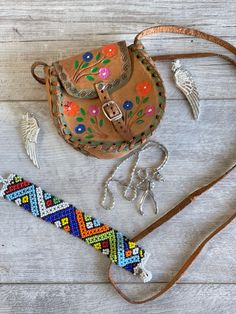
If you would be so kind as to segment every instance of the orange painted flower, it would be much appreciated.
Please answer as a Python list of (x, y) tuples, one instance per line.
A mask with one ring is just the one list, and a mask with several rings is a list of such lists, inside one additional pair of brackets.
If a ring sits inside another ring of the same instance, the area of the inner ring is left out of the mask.
[(139, 96), (145, 96), (149, 94), (152, 89), (152, 87), (151, 83), (147, 81), (143, 81), (143, 82), (137, 84), (136, 86), (136, 90)]
[(118, 48), (116, 44), (109, 44), (105, 46), (103, 46), (102, 51), (103, 54), (108, 57), (112, 57), (116, 55), (118, 51)]
[(78, 107), (77, 104), (71, 101), (67, 101), (64, 105), (64, 114), (68, 116), (72, 116), (76, 115), (78, 111)]

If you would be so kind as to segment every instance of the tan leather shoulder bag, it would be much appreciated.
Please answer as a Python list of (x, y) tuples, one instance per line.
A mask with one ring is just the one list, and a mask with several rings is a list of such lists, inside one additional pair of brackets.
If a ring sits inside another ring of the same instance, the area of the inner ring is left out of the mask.
[[(149, 138), (157, 127), (164, 113), (166, 100), (165, 91), (162, 80), (154, 63), (157, 60), (171, 60), (178, 58), (209, 57), (218, 54), (212, 53), (201, 53), (158, 56), (150, 57), (145, 51), (140, 39), (149, 34), (160, 32), (170, 32), (194, 36), (211, 41), (224, 47), (235, 54), (235, 47), (221, 39), (193, 29), (168, 25), (148, 28), (138, 34), (135, 39), (133, 44), (127, 47), (125, 41), (110, 44), (55, 62), (50, 66), (42, 62), (35, 62), (32, 66), (32, 74), (35, 79), (46, 86), (51, 115), (60, 135), (76, 149), (86, 154), (101, 158), (113, 158), (122, 157), (145, 142)], [(34, 71), (39, 66), (44, 66), (45, 78), (40, 78)], [(223, 57), (235, 65), (234, 61), (227, 56), (219, 55)]]

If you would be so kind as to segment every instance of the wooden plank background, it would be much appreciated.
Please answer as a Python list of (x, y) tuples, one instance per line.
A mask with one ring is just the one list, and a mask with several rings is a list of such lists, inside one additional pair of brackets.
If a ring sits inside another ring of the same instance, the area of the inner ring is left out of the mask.
[[(49, 191), (88, 211), (131, 237), (156, 219), (150, 207), (145, 208), (145, 217), (140, 217), (134, 206), (119, 198), (119, 207), (112, 211), (106, 212), (98, 206), (102, 190), (102, 183), (116, 161), (103, 161), (86, 157), (70, 148), (57, 134), (48, 114), (45, 89), (30, 76), (30, 64), (36, 60), (43, 60), (49, 63), (63, 57), (114, 41), (125, 40), (130, 44), (136, 33), (146, 27), (158, 24), (177, 24), (196, 28), (217, 35), (236, 45), (236, 5), (234, 0), (188, 1), (153, 0), (148, 2), (125, 0), (106, 1), (100, 0), (74, 1), (42, 0), (10, 1), (0, 0), (0, 140), (1, 154), (0, 173), (5, 176), (10, 172), (15, 172), (40, 185)], [(141, 306), (130, 305), (120, 298), (109, 284), (107, 278), (108, 260), (80, 241), (35, 218), (11, 204), (0, 200), (0, 221), (0, 313), (101, 313), (144, 313), (221, 313), (234, 314), (236, 306), (236, 226), (235, 221), (212, 241), (176, 286), (160, 299)], [(153, 138), (165, 144), (170, 152), (169, 163), (163, 171), (166, 181), (158, 185), (156, 189), (162, 214), (192, 190), (218, 175), (235, 161), (236, 136), (236, 81), (235, 70), (225, 62), (216, 58), (185, 60), (184, 63), (192, 73), (199, 88), (201, 100), (201, 119), (197, 122), (193, 121), (187, 104), (172, 82), (169, 62), (159, 63), (158, 67), (164, 79), (168, 96), (167, 111), (161, 125)], [(114, 267), (115, 278), (130, 295), (146, 295), (170, 279), (193, 249), (206, 235), (236, 209), (235, 194), (236, 173), (232, 174), (141, 243), (152, 255), (148, 266), (153, 271), (153, 283), (145, 286), (133, 277)], [(150, 54), (215, 50), (226, 53), (223, 49), (194, 38), (166, 34), (145, 38), (145, 44)], [(25, 155), (19, 131), (19, 122), (24, 111), (34, 112), (40, 122), (41, 130), (39, 142), (41, 170), (35, 169)]]

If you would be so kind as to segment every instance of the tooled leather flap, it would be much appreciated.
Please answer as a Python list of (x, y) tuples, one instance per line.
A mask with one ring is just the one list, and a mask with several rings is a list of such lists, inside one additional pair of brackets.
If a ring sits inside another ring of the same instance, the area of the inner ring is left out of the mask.
[(56, 62), (53, 64), (62, 83), (67, 93), (73, 97), (82, 98), (95, 98), (98, 96), (95, 88), (95, 84), (102, 82), (107, 84), (107, 90), (111, 92), (126, 84), (130, 77), (131, 73), (131, 64), (129, 52), (125, 41), (121, 41), (121, 42), (109, 44), (99, 48)]

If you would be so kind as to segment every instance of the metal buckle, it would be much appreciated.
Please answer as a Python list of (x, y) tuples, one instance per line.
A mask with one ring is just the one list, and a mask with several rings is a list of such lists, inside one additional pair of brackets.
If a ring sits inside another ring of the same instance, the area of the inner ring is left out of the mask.
[[(102, 109), (104, 114), (109, 121), (112, 121), (110, 122), (116, 121), (122, 118), (122, 113), (119, 107), (115, 102), (111, 100), (112, 101), (109, 101), (103, 104)], [(115, 116), (111, 117), (107, 113), (105, 108), (110, 105), (115, 106), (118, 111), (118, 112)]]

